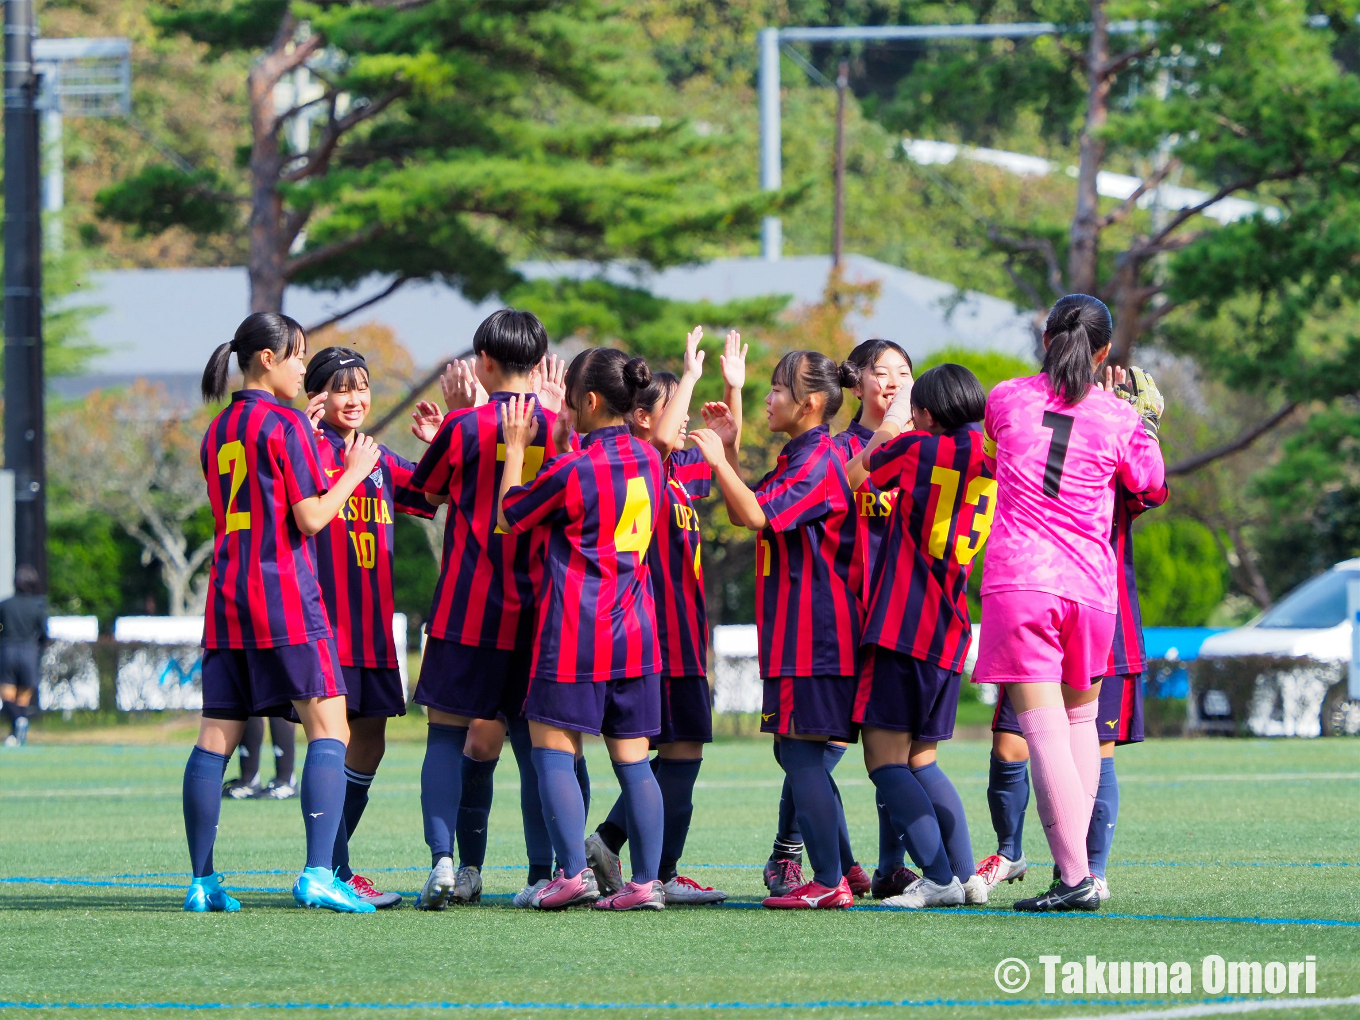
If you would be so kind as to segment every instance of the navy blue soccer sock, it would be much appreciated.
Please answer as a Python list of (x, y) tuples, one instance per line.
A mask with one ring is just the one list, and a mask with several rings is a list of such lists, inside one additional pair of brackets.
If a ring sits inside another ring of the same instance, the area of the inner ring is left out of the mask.
[(898, 763), (881, 766), (868, 774), (886, 807), (899, 838), (924, 877), (940, 885), (948, 885), (954, 877), (933, 806), (925, 790), (907, 765)]
[(322, 738), (308, 742), (300, 793), (301, 806), (306, 834), (307, 856), (306, 867), (332, 867), (332, 858), (338, 830), (344, 823), (344, 806), (346, 795), (346, 784), (344, 764), (346, 749), (344, 742), (333, 738)]
[[(771, 854), (771, 858), (784, 858), (801, 862), (804, 848), (803, 836), (798, 827), (794, 807), (792, 787), (786, 774), (781, 789), (777, 820), (777, 828)], [(777, 736), (772, 742), (774, 758), (782, 770), (781, 741)]]
[(632, 881), (639, 883), (651, 882), (657, 879), (665, 829), (665, 815), (662, 792), (649, 760), (644, 759), (633, 763), (613, 762), (613, 769), (621, 787), (621, 798), (624, 802), (628, 828)]
[(261, 717), (250, 717), (247, 721), (238, 750), (240, 774), (239, 779), (247, 785), (254, 782), (259, 772), (265, 725), (265, 720)]
[(992, 755), (990, 765), (987, 797), (993, 826), (997, 836), (997, 854), (1014, 861), (1021, 856), (1024, 817), (1030, 796), (1030, 786), (1027, 760), (1013, 762), (1003, 761)]
[(429, 723), (427, 735), (427, 747), (421, 771), (421, 801), (425, 840), (431, 852), (432, 867), (443, 857), (452, 857), (453, 837), (461, 799), (463, 750), (468, 732), (468, 728)]
[(627, 841), (627, 826), (626, 805), (621, 792), (606, 818), (595, 830), (609, 850), (615, 854), (619, 854)]
[(586, 866), (584, 848), (585, 826), (584, 801), (576, 773), (574, 753), (535, 746), (532, 752), (533, 765), (538, 777), (544, 819), (559, 866), (567, 877), (576, 877)]
[(900, 868), (905, 866), (905, 850), (893, 827), (888, 811), (881, 795), (875, 790), (875, 800), (878, 820), (879, 842), (877, 873), (884, 878), (890, 877)]
[(362, 773), (345, 765), (346, 788), (343, 814), (345, 822), (338, 828), (332, 859), (332, 865), (341, 880), (347, 882), (354, 874), (349, 863), (349, 841), (358, 825), (368, 802), (369, 790), (376, 773)]
[(459, 866), (474, 866), (480, 869), (485, 863), (488, 820), (494, 793), (494, 772), (499, 760), (479, 761), (464, 755), (461, 762), (462, 790), (457, 821), (456, 838), (459, 855)]
[(1105, 875), (1119, 810), (1119, 789), (1113, 757), (1103, 757), (1101, 761), (1100, 780), (1087, 837), (1088, 866), (1092, 875), (1103, 879)]
[(581, 791), (585, 814), (588, 818), (591, 802), (591, 785), (586, 760), (583, 755), (575, 759), (574, 767), (578, 785)]
[(838, 841), (839, 805), (825, 766), (822, 742), (793, 739), (781, 739), (781, 763), (790, 782), (798, 825), (805, 838), (808, 855), (817, 882), (829, 888), (837, 887), (842, 877)]
[(956, 789), (936, 761), (911, 770), (931, 801), (954, 876), (963, 883), (972, 877), (976, 869), (965, 812)]
[(545, 823), (538, 778), (532, 759), (532, 746), (528, 721), (521, 716), (517, 716), (508, 723), (508, 733), (520, 776), (520, 802), (527, 859), (529, 863), (528, 883), (532, 885), (538, 881), (551, 879), (553, 856), (551, 840)]
[[(839, 818), (838, 825), (838, 846), (843, 873), (848, 873), (855, 861), (849, 837), (848, 826), (844, 813), (843, 802), (833, 776), (830, 781), (832, 790), (837, 800)], [(829, 741), (825, 743), (824, 756), (824, 765), (829, 777), (846, 753), (847, 748)]]
[(193, 876), (197, 878), (214, 874), (213, 851), (220, 814), (223, 778), (229, 757), (194, 746), (185, 767), (182, 790), (184, 820)]
[(702, 759), (668, 759), (657, 757), (651, 764), (661, 792), (664, 812), (664, 831), (658, 877), (664, 882), (676, 876), (693, 815), (693, 789), (702, 764)]

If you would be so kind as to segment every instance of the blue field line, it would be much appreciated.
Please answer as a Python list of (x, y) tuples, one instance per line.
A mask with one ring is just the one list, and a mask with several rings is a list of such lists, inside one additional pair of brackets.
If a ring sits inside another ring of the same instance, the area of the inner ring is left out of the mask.
[(990, 1007), (1192, 1006), (1271, 1001), (1233, 996), (1185, 1000), (1135, 998), (1074, 1000), (1070, 998), (1016, 999), (1012, 998), (962, 999), (941, 998), (894, 1000), (886, 999), (798, 1001), (652, 1002), (547, 1002), (498, 1000), (481, 1002), (431, 1001), (388, 1002), (317, 1002), (261, 1001), (237, 1003), (157, 1001), (135, 1002), (44, 1002), (17, 1000), (0, 1000), (0, 1009), (131, 1010), (139, 1009), (193, 1011), (248, 1010), (507, 1010), (584, 1011), (628, 1009), (679, 1010), (814, 1010), (833, 1008), (947, 1008)]

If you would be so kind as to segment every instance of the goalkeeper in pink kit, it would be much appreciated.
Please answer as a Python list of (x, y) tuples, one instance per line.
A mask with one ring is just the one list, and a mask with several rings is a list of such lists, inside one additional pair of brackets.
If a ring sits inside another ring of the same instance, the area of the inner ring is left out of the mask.
[(1088, 295), (1068, 295), (1052, 308), (1044, 331), (1045, 357), (1041, 375), (1002, 382), (989, 395), (984, 422), (985, 452), (994, 463), (999, 498), (982, 581), (982, 627), (974, 682), (1004, 684), (1029, 747), (1039, 813), (1060, 877), (1047, 893), (1014, 904), (1021, 911), (1096, 910), (1100, 900), (1087, 866), (1086, 835), (1099, 782), (1098, 696), (1114, 636), (1117, 604), (1116, 566), (1108, 535), (1117, 482), (1134, 495), (1163, 485), (1165, 469), (1154, 431), (1129, 402), (1094, 386), (1096, 373), (1109, 355), (1112, 324), (1107, 306)]

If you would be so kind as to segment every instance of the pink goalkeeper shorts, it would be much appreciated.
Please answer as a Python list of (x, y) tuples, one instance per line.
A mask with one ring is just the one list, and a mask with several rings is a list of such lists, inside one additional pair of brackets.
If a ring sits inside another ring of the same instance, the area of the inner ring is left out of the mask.
[(1085, 690), (1106, 671), (1117, 616), (1043, 591), (1000, 591), (982, 596), (981, 629), (979, 655), (972, 679), (977, 683), (1061, 682), (1077, 690)]

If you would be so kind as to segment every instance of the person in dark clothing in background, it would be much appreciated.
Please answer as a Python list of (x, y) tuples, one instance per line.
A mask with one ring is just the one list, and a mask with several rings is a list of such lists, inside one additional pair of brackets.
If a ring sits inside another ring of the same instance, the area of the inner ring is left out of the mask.
[(30, 716), (40, 677), (41, 648), (47, 643), (47, 603), (44, 595), (40, 594), (40, 580), (37, 571), (31, 565), (20, 565), (15, 572), (15, 596), (0, 602), (0, 710), (11, 723), (12, 733), (5, 741), (8, 746), (21, 746), (26, 743)]
[(296, 725), (284, 717), (269, 717), (270, 736), (275, 763), (275, 778), (263, 786), (259, 774), (261, 764), (265, 725), (265, 718), (256, 716), (249, 719), (239, 748), (240, 776), (223, 784), (223, 797), (231, 799), (289, 799), (297, 795), (297, 785), (294, 772)]

